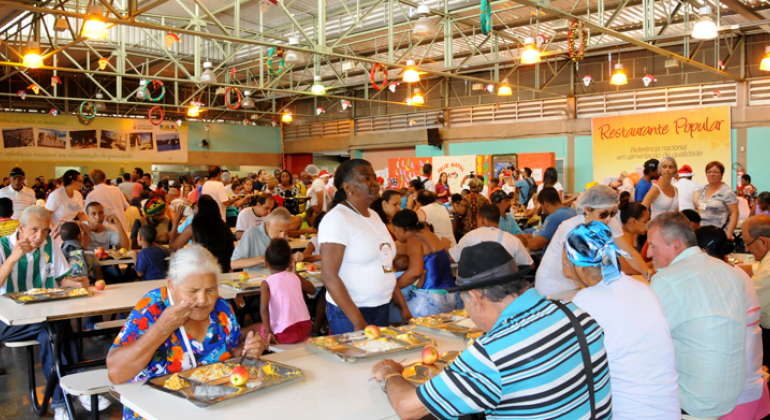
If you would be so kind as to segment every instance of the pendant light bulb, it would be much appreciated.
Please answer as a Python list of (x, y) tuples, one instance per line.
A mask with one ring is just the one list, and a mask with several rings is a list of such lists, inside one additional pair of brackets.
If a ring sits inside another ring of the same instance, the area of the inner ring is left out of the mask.
[(287, 112), (282, 115), (282, 122), (285, 123), (290, 123), (294, 120), (293, 119), (291, 112)]
[[(284, 60), (286, 64), (303, 64), (305, 60), (303, 54), (293, 50), (287, 50), (284, 54)], [(289, 38), (288, 44), (291, 46), (296, 46), (300, 45), (298, 37), (293, 36)]]
[(92, 40), (105, 39), (108, 37), (108, 33), (105, 21), (103, 15), (103, 9), (101, 5), (97, 4), (93, 4), (89, 6), (88, 12), (89, 16), (87, 21), (83, 24), (82, 35), (85, 37)]
[(38, 68), (44, 66), (43, 61), (40, 55), (39, 47), (39, 43), (35, 41), (30, 40), (28, 43), (28, 48), (26, 53), (23, 58), (23, 66), (30, 68)]
[(245, 108), (254, 108), (255, 104), (253, 100), (250, 96), (251, 95), (251, 91), (247, 90), (243, 92), (244, 97), (241, 103), (241, 106)]
[(521, 64), (533, 64), (541, 61), (540, 54), (535, 44), (534, 38), (530, 37), (526, 37), (524, 42), (526, 46), (521, 56)]
[(103, 94), (100, 92), (95, 94), (95, 99), (97, 99), (97, 101), (95, 101), (95, 109), (100, 112), (104, 112), (106, 110), (106, 106), (104, 102), (100, 101), (103, 99)]
[(718, 35), (716, 23), (713, 17), (713, 12), (710, 6), (704, 6), (699, 9), (700, 18), (693, 28), (692, 37), (696, 39), (706, 40), (715, 39)]
[(611, 78), (610, 83), (617, 86), (626, 85), (628, 82), (627, 76), (624, 71), (621, 63), (615, 64), (615, 70)]
[(501, 86), (499, 87), (498, 92), (498, 96), (512, 96), (512, 91), (511, 87), (510, 87), (507, 82), (507, 78), (506, 80), (505, 78)]
[(325, 86), (321, 83), (321, 76), (317, 75), (315, 76), (314, 77), (314, 83), (312, 87), (311, 88), (311, 92), (312, 94), (317, 96), (321, 96), (326, 94), (326, 90)]
[(211, 70), (212, 66), (212, 62), (206, 61), (203, 64), (204, 72), (201, 74), (200, 81), (203, 84), (212, 84), (217, 83), (217, 77), (215, 73)]
[(760, 66), (760, 70), (766, 71), (770, 71), (770, 46), (767, 46), (765, 50), (766, 54), (765, 56), (762, 60)]
[(144, 95), (144, 89), (143, 89), (146, 84), (146, 80), (141, 79), (139, 83), (139, 87), (136, 92), (135, 96), (137, 100), (143, 100), (148, 98)]
[(420, 82), (419, 74), (415, 68), (415, 64), (414, 60), (407, 60), (407, 68), (403, 74), (403, 82), (409, 83)]
[(190, 117), (198, 117), (199, 115), (199, 111), (198, 107), (195, 106), (191, 104), (187, 111), (187, 116)]
[(430, 7), (424, 3), (419, 5), (416, 12), (419, 17), (414, 24), (413, 31), (413, 37), (418, 38), (429, 38), (435, 36), (436, 30), (434, 23), (428, 17), (430, 14)]
[(414, 105), (422, 105), (425, 103), (424, 98), (420, 93), (420, 89), (419, 88), (415, 88), (414, 92), (415, 92), (413, 97), (411, 99), (411, 104)]

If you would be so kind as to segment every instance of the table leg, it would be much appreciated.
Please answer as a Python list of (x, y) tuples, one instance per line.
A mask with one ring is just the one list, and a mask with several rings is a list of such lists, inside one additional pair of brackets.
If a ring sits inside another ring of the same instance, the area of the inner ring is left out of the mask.
[[(63, 375), (64, 369), (60, 355), (61, 355), (62, 344), (64, 340), (64, 331), (66, 328), (66, 324), (69, 320), (48, 322), (49, 335), (51, 336), (52, 354), (52, 371), (49, 375), (48, 381), (46, 387), (46, 396), (50, 391), (52, 396), (54, 387), (56, 386)], [(74, 409), (71, 401), (68, 395), (64, 392), (64, 399), (66, 408), (71, 419), (77, 419), (74, 415)]]
[[(28, 380), (30, 400), (34, 412), (37, 416), (42, 417), (47, 413), (48, 408), (53, 392), (53, 388), (46, 387), (42, 402), (38, 402), (37, 396), (34, 364), (34, 352), (32, 346), (28, 346), (26, 350), (27, 352), (27, 362)], [(49, 378), (54, 373), (52, 372)]]

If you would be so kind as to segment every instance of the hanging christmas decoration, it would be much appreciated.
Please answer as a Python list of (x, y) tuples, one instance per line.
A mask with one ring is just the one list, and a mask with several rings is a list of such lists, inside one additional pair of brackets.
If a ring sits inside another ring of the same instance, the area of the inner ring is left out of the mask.
[(54, 109), (51, 109), (48, 114), (53, 116), (57, 116), (58, 114), (58, 110)]
[(582, 21), (575, 21), (570, 24), (570, 28), (568, 34), (568, 52), (573, 62), (577, 62), (581, 60), (585, 57), (585, 49), (587, 37), (587, 31), (585, 27), (585, 23)]
[(720, 70), (724, 70), (725, 68), (725, 66), (722, 60), (718, 60), (718, 69)]
[(593, 80), (592, 76), (588, 75), (587, 75), (582, 78), (583, 82), (586, 87), (590, 85)]
[(237, 67), (233, 66), (230, 71), (230, 73), (229, 73), (231, 77), (234, 77), (236, 73), (236, 68)]
[(247, 118), (246, 117), (243, 121), (243, 124), (246, 125), (250, 125), (251, 123), (251, 121)]
[(712, 92), (712, 96), (715, 98), (719, 98), (723, 96), (722, 95), (720, 91), (716, 90)]
[(94, 103), (90, 101), (83, 101), (80, 105), (76, 112), (79, 122), (84, 125), (88, 125), (92, 122), (96, 115), (96, 108)]
[(172, 47), (171, 46), (175, 43), (180, 43), (182, 42), (180, 38), (174, 33), (170, 32), (168, 32), (165, 37), (165, 44), (167, 49)]
[(494, 91), (494, 85), (492, 84), (487, 84), (485, 88), (489, 93), (493, 93)]
[(263, 14), (267, 12), (272, 5), (277, 5), (277, 1), (275, 0), (259, 0), (260, 10)]
[[(153, 125), (158, 126), (163, 122), (164, 118), (164, 113), (161, 107), (157, 105), (155, 106), (154, 106), (149, 110), (148, 117), (150, 121)], [(153, 119), (153, 111), (156, 111), (154, 110), (159, 110), (160, 117), (157, 121)]]
[(415, 125), (415, 123), (416, 123), (414, 119), (410, 119), (409, 121), (409, 125), (410, 127)]
[(39, 94), (40, 88), (40, 86), (36, 84), (33, 84), (29, 86), (28, 85), (27, 89), (31, 89), (35, 94)]
[(343, 111), (351, 107), (351, 103), (348, 101), (344, 100), (342, 101), (341, 102), (341, 107)]
[(319, 106), (316, 110), (316, 115), (320, 115), (325, 113), (325, 112), (324, 108), (320, 107)]
[[(284, 52), (281, 48), (274, 46), (269, 50), (267, 63), (268, 73), (271, 77), (276, 77), (282, 74), (284, 70), (284, 57), (283, 59)], [(279, 65), (277, 70), (272, 69), (272, 58), (279, 58)]]
[(491, 20), (492, 22), (491, 13), (491, 6), (489, 0), (481, 0), (480, 7), (480, 16), (481, 30), (484, 36), (488, 35), (491, 30)]
[[(166, 91), (165, 86), (163, 82), (158, 80), (151, 80), (149, 83), (142, 86), (142, 92), (145, 97), (149, 100), (153, 102), (157, 102), (163, 99), (165, 95)], [(157, 89), (159, 86), (161, 89), (161, 94), (157, 97), (153, 98), (149, 92), (147, 88), (148, 84), (152, 84), (153, 88)]]
[(211, 128), (210, 125), (206, 125), (205, 127), (205, 131), (207, 131), (207, 133), (210, 129)]
[(183, 122), (181, 119), (179, 119), (176, 121), (176, 125), (179, 127), (181, 127), (181, 126)]
[(98, 64), (101, 70), (105, 70), (105, 69), (109, 63), (109, 59), (103, 57), (98, 60)]
[(649, 84), (653, 82), (657, 82), (657, 79), (653, 76), (649, 74), (645, 74), (647, 75), (643, 76), (642, 80), (646, 88)]
[(280, 124), (276, 121), (275, 120), (271, 121), (271, 123), (272, 127), (276, 127)]
[(57, 84), (61, 84), (61, 81), (59, 77), (57, 76), (52, 76), (51, 79), (51, 85), (52, 87), (56, 85)]
[(17, 93), (18, 96), (21, 97), (22, 100), (24, 100), (26, 96), (26, 91), (24, 90), (19, 90)]
[(548, 41), (547, 40), (545, 36), (546, 35), (540, 34), (535, 37), (536, 45), (539, 48)]
[[(241, 107), (242, 96), (241, 93), (239, 89), (235, 87), (227, 87), (225, 91), (225, 105), (230, 109), (235, 110)], [(233, 89), (237, 95), (238, 100), (236, 104), (231, 104), (229, 99), (230, 97), (230, 93), (231, 89)]]
[(394, 94), (396, 89), (399, 84), (398, 82), (392, 82), (388, 85), (388, 89)]
[[(371, 83), (373, 88), (378, 91), (384, 88), (388, 85), (388, 75), (387, 68), (383, 64), (377, 63), (372, 66), (370, 73), (370, 77)], [(381, 85), (378, 85), (375, 81), (376, 78), (382, 78), (383, 80)]]
[(403, 102), (410, 106), (412, 105), (412, 98), (410, 97), (406, 98), (405, 98)]

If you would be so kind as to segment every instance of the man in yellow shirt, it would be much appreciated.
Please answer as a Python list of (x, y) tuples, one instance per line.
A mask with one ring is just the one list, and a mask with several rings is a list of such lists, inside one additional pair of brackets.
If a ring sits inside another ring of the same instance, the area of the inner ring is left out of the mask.
[(13, 210), (13, 203), (11, 199), (7, 198), (0, 198), (0, 237), (4, 237), (11, 234), (15, 232), (19, 224), (18, 220), (12, 220)]
[[(307, 195), (307, 186), (311, 183), (311, 179), (307, 173), (303, 171), (300, 175), (296, 185), (299, 191), (298, 197), (305, 198)], [(306, 209), (306, 200), (302, 200), (300, 204), (299, 209), (300, 213), (304, 213)]]

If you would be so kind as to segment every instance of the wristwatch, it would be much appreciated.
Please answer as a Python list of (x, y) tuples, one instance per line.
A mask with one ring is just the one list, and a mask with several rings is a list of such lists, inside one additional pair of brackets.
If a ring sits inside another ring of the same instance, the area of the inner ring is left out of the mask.
[(401, 374), (399, 373), (391, 373), (386, 376), (381, 383), (381, 388), (383, 392), (387, 394), (387, 391), (386, 386), (389, 379), (395, 376), (401, 376)]

